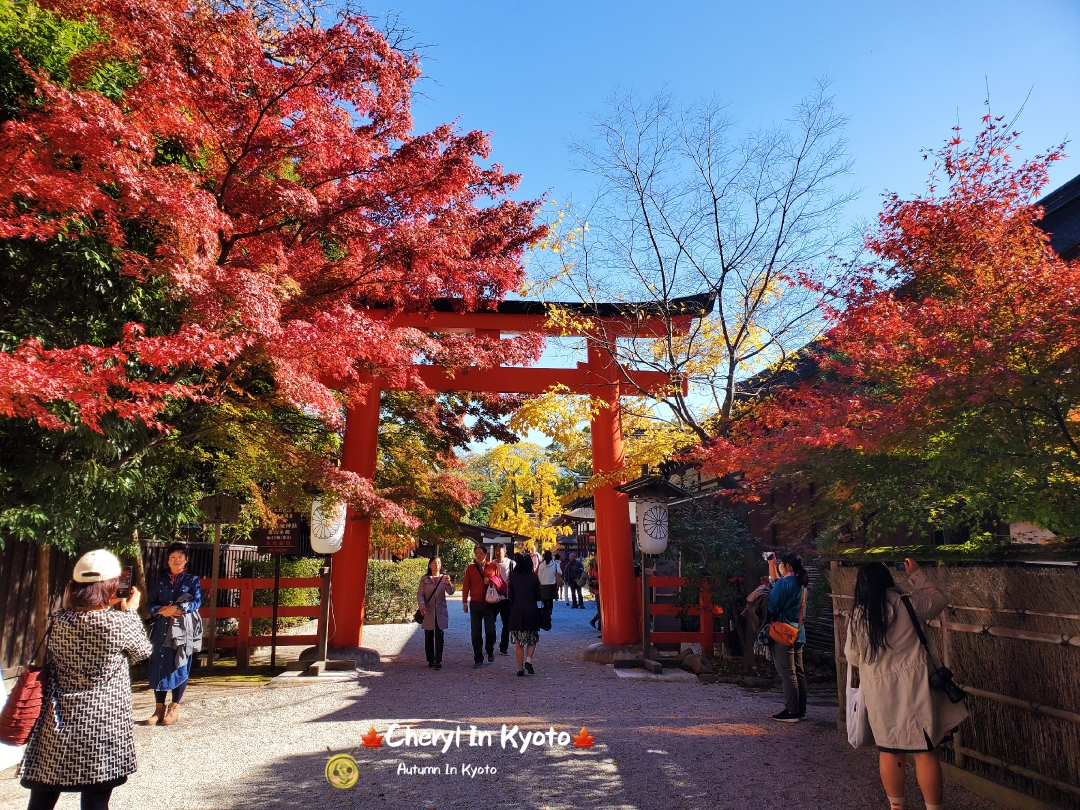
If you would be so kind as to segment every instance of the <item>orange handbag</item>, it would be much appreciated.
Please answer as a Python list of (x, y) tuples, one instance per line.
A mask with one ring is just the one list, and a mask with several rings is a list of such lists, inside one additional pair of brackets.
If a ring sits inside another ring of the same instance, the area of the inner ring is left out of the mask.
[(770, 626), (769, 635), (772, 640), (785, 646), (793, 646), (797, 641), (799, 630), (803, 623), (807, 594), (807, 588), (804, 586), (798, 626), (793, 626), (786, 622), (780, 621), (773, 621)]

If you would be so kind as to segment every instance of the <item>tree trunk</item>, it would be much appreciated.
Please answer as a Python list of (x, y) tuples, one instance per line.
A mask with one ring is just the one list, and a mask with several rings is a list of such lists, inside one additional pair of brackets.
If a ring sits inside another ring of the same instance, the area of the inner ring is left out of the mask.
[(150, 615), (147, 603), (148, 588), (142, 551), (137, 529), (133, 529), (132, 534), (133, 550), (130, 555), (133, 565), (133, 584), (140, 591), (141, 599), (138, 613), (142, 619), (147, 620)]
[[(50, 605), (50, 568), (51, 546), (40, 543), (37, 547), (37, 557), (35, 571), (34, 604), (34, 644), (36, 649), (45, 635), (48, 625)], [(40, 665), (41, 661), (32, 662)], [(39, 657), (43, 656), (42, 652)]]

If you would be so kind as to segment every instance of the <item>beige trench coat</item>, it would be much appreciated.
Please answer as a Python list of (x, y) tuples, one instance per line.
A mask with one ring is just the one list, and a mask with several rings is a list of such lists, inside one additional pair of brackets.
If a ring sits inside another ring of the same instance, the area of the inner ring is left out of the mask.
[[(858, 667), (861, 686), (876, 744), (881, 747), (913, 751), (927, 750), (926, 736), (935, 746), (969, 715), (965, 703), (952, 704), (941, 690), (932, 690), (928, 684), (929, 665), (926, 655), (897, 589), (891, 589), (887, 592), (889, 625), (886, 637), (889, 646), (872, 662), (868, 660), (869, 650), (867, 627), (856, 615), (850, 623), (845, 653), (849, 665)], [(908, 598), (922, 623), (934, 619), (948, 604), (943, 594), (931, 585), (924, 571), (917, 569), (910, 577), (915, 590)], [(932, 639), (927, 636), (936, 661), (940, 661)]]
[(446, 602), (446, 596), (455, 594), (454, 586), (441, 576), (437, 580), (429, 575), (423, 575), (418, 586), (417, 601), (419, 608), (426, 611), (421, 629), (428, 630), (440, 629), (444, 631), (448, 628), (448, 612)]

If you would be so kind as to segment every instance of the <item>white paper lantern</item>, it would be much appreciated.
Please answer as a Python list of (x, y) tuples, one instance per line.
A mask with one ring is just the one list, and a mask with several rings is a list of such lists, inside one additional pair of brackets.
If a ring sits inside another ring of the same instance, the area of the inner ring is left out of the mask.
[(666, 550), (668, 542), (668, 511), (666, 503), (658, 500), (640, 500), (636, 502), (637, 524), (637, 542), (642, 553), (656, 555), (661, 554)]
[(326, 503), (320, 498), (316, 498), (313, 502), (311, 516), (311, 529), (310, 534), (312, 550), (317, 554), (332, 554), (340, 550), (343, 540), (346, 522), (346, 506), (345, 502)]

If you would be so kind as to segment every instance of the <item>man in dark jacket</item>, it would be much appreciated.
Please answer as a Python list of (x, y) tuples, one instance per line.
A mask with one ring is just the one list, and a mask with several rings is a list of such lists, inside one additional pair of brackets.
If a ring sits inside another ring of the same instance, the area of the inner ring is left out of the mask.
[[(488, 581), (484, 573), (484, 567), (487, 557), (485, 547), (477, 545), (474, 550), (474, 564), (469, 565), (465, 572), (462, 591), (463, 609), (465, 613), (470, 614), (471, 632), (475, 668), (483, 666), (485, 645), (489, 661), (493, 661), (494, 657), (496, 611), (486, 602), (485, 597)], [(473, 606), (470, 611), (470, 600)]]

